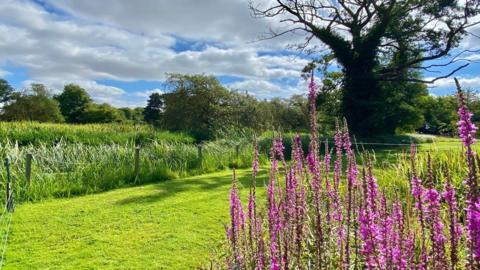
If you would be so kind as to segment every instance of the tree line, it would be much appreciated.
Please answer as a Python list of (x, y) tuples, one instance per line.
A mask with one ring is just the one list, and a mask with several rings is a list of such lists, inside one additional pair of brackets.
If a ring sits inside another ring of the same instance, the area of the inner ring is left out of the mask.
[(63, 91), (59, 94), (53, 95), (50, 90), (44, 84), (33, 83), (27, 88), (17, 91), (4, 79), (0, 79), (0, 101), (2, 105), (0, 120), (5, 121), (24, 121), (55, 122), (59, 123), (63, 122), (75, 124), (96, 123), (133, 122), (139, 122), (143, 121), (143, 108), (116, 108), (107, 103), (98, 104), (94, 102), (86, 90), (78, 85), (72, 84), (65, 85)]
[[(165, 93), (154, 93), (150, 95), (146, 107), (128, 108), (116, 108), (106, 103), (100, 104), (94, 103), (86, 90), (77, 85), (71, 84), (65, 85), (61, 93), (54, 95), (42, 84), (33, 84), (27, 89), (16, 91), (4, 80), (0, 80), (0, 101), (3, 105), (0, 116), (2, 121), (19, 121), (62, 122), (75, 124), (92, 123), (147, 123), (164, 130), (187, 132), (199, 140), (205, 140), (248, 133), (259, 133), (270, 130), (285, 132), (300, 132), (309, 130), (307, 95), (294, 95), (288, 98), (259, 99), (247, 92), (230, 90), (221, 84), (214, 76), (196, 75), (168, 74)], [(424, 84), (418, 84), (403, 91), (398, 91), (397, 99), (387, 99), (377, 106), (389, 107), (389, 118), (397, 133), (416, 131), (430, 134), (453, 135), (456, 127), (456, 110), (457, 106), (455, 96), (430, 96)], [(317, 117), (322, 134), (331, 134), (335, 126), (335, 119), (343, 117), (341, 107), (341, 97), (343, 90), (340, 82), (342, 78), (341, 72), (325, 72), (318, 90), (317, 105)], [(480, 100), (471, 90), (468, 95), (469, 106), (476, 115), (480, 115)]]

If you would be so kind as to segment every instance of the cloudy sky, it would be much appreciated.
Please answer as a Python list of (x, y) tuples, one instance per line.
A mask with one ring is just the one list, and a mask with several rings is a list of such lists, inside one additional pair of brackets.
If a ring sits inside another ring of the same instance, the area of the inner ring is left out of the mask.
[[(117, 106), (144, 106), (149, 94), (164, 90), (163, 82), (166, 73), (211, 74), (217, 76), (221, 82), (233, 89), (246, 90), (260, 98), (282, 97), (305, 92), (303, 81), (299, 80), (299, 72), (308, 61), (308, 57), (287, 49), (287, 45), (303, 40), (301, 35), (293, 35), (278, 39), (263, 41), (258, 40), (274, 22), (252, 18), (248, 6), (248, 0), (155, 0), (84, 0), (0, 0), (0, 77), (4, 78), (19, 90), (33, 82), (44, 83), (54, 91), (60, 91), (65, 83), (76, 83), (87, 89), (97, 102), (107, 102)], [(465, 86), (480, 89), (480, 64), (473, 64), (458, 74)], [(431, 93), (440, 95), (452, 92), (452, 80), (437, 81)], [(480, 49), (480, 38), (469, 37), (462, 44), (462, 48)], [(480, 53), (466, 55), (472, 59), (480, 59)], [(473, 31), (480, 36), (480, 26)]]

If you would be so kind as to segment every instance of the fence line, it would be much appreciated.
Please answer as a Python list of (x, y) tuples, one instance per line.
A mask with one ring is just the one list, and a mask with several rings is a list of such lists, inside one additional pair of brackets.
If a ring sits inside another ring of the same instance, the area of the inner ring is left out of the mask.
[(8, 225), (7, 226), (6, 232), (3, 238), (2, 245), (2, 252), (0, 260), (0, 270), (4, 267), (3, 266), (5, 258), (5, 254), (7, 249), (7, 245), (10, 231), (11, 224), (13, 213), (9, 213)]
[(13, 189), (14, 187), (12, 184), (11, 174), (10, 168), (11, 164), (9, 158), (6, 158), (4, 163), (7, 175), (6, 191), (7, 190), (4, 210), (0, 217), (0, 222), (3, 222), (5, 215), (8, 215), (8, 219), (4, 236), (3, 237), (1, 247), (2, 249), (0, 261), (0, 270), (3, 268), (5, 258), (5, 254), (7, 249), (8, 240), (10, 232), (11, 225), (14, 209), (15, 211), (14, 198), (14, 193)]

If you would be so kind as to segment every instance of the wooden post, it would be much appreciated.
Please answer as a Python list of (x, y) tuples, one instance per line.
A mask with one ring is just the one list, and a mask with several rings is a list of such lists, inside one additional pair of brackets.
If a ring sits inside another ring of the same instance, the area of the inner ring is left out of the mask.
[(26, 184), (27, 188), (31, 187), (30, 186), (31, 175), (31, 171), (32, 157), (33, 157), (31, 153), (27, 153), (26, 158), (25, 170)]
[(7, 177), (6, 190), (6, 203), (7, 209), (9, 212), (13, 212), (14, 211), (13, 198), (13, 192), (11, 180), (10, 163), (10, 162), (9, 158), (6, 158), (4, 163), (6, 168)]
[(139, 176), (140, 170), (140, 147), (137, 146), (135, 149), (134, 172), (136, 180)]
[(202, 147), (203, 148), (202, 144), (198, 144), (197, 146), (198, 154), (198, 158), (200, 162), (202, 161), (203, 157), (203, 151)]
[(238, 159), (239, 158), (240, 146), (238, 143), (235, 147), (236, 158)]

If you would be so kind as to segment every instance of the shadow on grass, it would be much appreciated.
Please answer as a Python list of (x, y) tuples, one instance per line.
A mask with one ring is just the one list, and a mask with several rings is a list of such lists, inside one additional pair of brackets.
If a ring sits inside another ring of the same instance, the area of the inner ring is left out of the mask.
[[(232, 181), (232, 174), (225, 174), (227, 175), (215, 176), (217, 175), (212, 176), (206, 175), (162, 182), (154, 185), (152, 193), (145, 195), (136, 195), (120, 200), (116, 202), (117, 205), (138, 204), (145, 204), (157, 202), (178, 194), (182, 192), (194, 190), (201, 191), (211, 191), (223, 188), (227, 193), (230, 188)], [(240, 186), (248, 189), (251, 185), (252, 178), (251, 177), (251, 170), (244, 170), (240, 171), (237, 171), (237, 178)], [(263, 187), (268, 175), (268, 170), (263, 169), (258, 173), (257, 178), (256, 187)]]

